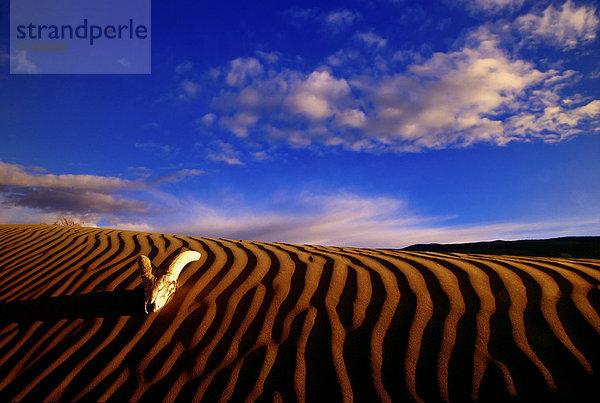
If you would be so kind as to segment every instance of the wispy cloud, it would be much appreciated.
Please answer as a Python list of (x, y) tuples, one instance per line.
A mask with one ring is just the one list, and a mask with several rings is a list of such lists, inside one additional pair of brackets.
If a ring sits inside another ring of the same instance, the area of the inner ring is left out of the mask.
[(228, 129), (238, 137), (243, 138), (248, 137), (248, 129), (254, 126), (258, 120), (258, 115), (249, 111), (242, 111), (236, 113), (232, 116), (228, 116), (224, 117), (220, 120), (220, 124)]
[(191, 71), (193, 66), (192, 62), (188, 61), (184, 61), (176, 66), (175, 69), (175, 74), (178, 75)]
[(208, 113), (204, 115), (199, 119), (199, 123), (200, 123), (205, 126), (208, 127), (212, 126), (216, 118), (216, 115), (213, 113)]
[[(0, 176), (0, 223), (29, 223), (52, 222), (58, 215), (68, 214), (90, 226), (101, 225), (127, 229), (237, 239), (364, 247), (382, 247), (397, 248), (416, 243), (433, 242), (462, 242), (501, 239), (539, 238), (577, 234), (592, 235), (600, 232), (600, 218), (556, 218), (551, 220), (491, 222), (454, 225), (458, 217), (425, 216), (415, 212), (407, 200), (390, 197), (366, 196), (346, 191), (331, 189), (322, 192), (294, 189), (270, 194), (260, 206), (247, 205), (241, 198), (225, 198), (218, 203), (209, 203), (190, 196), (170, 194), (156, 186), (162, 183), (173, 183), (205, 173), (197, 169), (181, 169), (151, 182), (129, 181), (118, 178), (89, 175), (55, 175), (28, 171), (22, 167), (2, 162), (4, 174)], [(239, 165), (238, 153), (227, 143), (215, 144), (215, 159)], [(15, 172), (16, 177), (6, 173)]]
[[(224, 162), (229, 165), (245, 165), (240, 159), (240, 152), (236, 150), (233, 145), (220, 140), (215, 140), (211, 145), (210, 143), (207, 153), (208, 158), (214, 161)], [(197, 147), (202, 148), (206, 145), (199, 143)]]
[(178, 98), (181, 99), (191, 98), (195, 97), (198, 92), (200, 88), (198, 84), (190, 80), (185, 80), (181, 81), (180, 86), (181, 92)]
[(167, 144), (161, 144), (153, 142), (139, 142), (134, 144), (135, 148), (136, 148), (155, 155), (162, 158), (171, 158), (177, 155), (180, 151), (178, 147)]
[(217, 207), (190, 200), (169, 201), (184, 206), (168, 223), (155, 223), (152, 227), (154, 231), (236, 239), (272, 241), (302, 244), (316, 244), (363, 247), (398, 248), (417, 243), (442, 242), (464, 242), (503, 239), (509, 240), (529, 238), (538, 238), (579, 234), (596, 234), (600, 228), (600, 219), (568, 219), (541, 221), (486, 223), (456, 226), (445, 224), (447, 217), (423, 217), (411, 212), (405, 201), (391, 198), (379, 197), (362, 197), (352, 193), (342, 192), (322, 194), (302, 192), (293, 197), (279, 198), (278, 203), (289, 205), (287, 211), (251, 210), (242, 206)]
[(358, 33), (357, 36), (359, 39), (365, 43), (370, 46), (381, 47), (385, 46), (387, 42), (387, 40), (376, 34), (371, 31), (370, 32), (366, 32)]
[[(524, 113), (511, 117), (507, 124), (512, 126), (513, 133), (524, 138), (531, 136), (540, 137), (544, 137), (545, 141), (549, 143), (558, 142), (568, 139), (574, 135), (581, 133), (583, 129), (579, 127), (582, 121), (597, 121), (600, 114), (600, 100), (595, 100), (581, 106), (572, 108), (564, 107), (557, 104), (551, 104), (545, 107), (541, 113), (536, 114)], [(591, 128), (591, 131), (596, 132), (600, 131), (600, 128)], [(562, 130), (555, 130), (558, 128)]]
[(316, 24), (320, 30), (329, 34), (338, 34), (346, 30), (358, 21), (362, 19), (362, 15), (359, 12), (344, 8), (327, 11), (321, 10), (317, 8), (301, 8), (293, 7), (284, 11), (283, 14), (293, 25), (304, 28), (308, 23)]
[(5, 51), (0, 49), (0, 64), (10, 63), (10, 55), (9, 53)]
[(560, 9), (556, 8), (551, 4), (540, 13), (530, 13), (519, 17), (516, 21), (516, 26), (520, 31), (529, 41), (549, 43), (560, 47), (566, 51), (574, 48), (583, 43), (590, 42), (596, 39), (597, 32), (600, 25), (600, 20), (596, 14), (596, 8), (584, 5), (578, 7), (570, 0), (561, 5)]
[(29, 74), (40, 73), (38, 68), (28, 57), (26, 51), (21, 51), (16, 53), (16, 55), (11, 55), (10, 58), (12, 69), (11, 67), (12, 72), (17, 73), (22, 73)]
[(226, 82), (231, 86), (239, 86), (244, 85), (247, 81), (249, 79), (260, 74), (263, 70), (262, 64), (256, 58), (238, 58), (230, 62), (230, 68), (226, 76)]
[(287, 9), (282, 12), (283, 16), (289, 20), (293, 25), (300, 26), (307, 21), (315, 19), (319, 12), (317, 9), (307, 8), (292, 7)]
[(192, 177), (202, 175), (205, 173), (203, 170), (197, 169), (181, 169), (167, 175), (159, 178), (152, 183), (156, 183), (155, 184), (164, 182), (173, 184), (180, 182), (189, 177)]
[(358, 51), (341, 49), (337, 51), (333, 54), (328, 57), (327, 62), (330, 65), (335, 67), (343, 65), (349, 62), (361, 59), (361, 55)]
[(325, 23), (335, 32), (341, 31), (345, 29), (361, 18), (360, 14), (347, 9), (339, 9), (330, 12), (323, 16)]
[(514, 11), (520, 9), (526, 0), (463, 0), (458, 3), (465, 4), (468, 10), (474, 12), (497, 13), (503, 11)]
[(260, 50), (256, 50), (258, 51), (255, 51), (255, 54), (266, 63), (271, 64), (275, 63), (280, 59), (280, 55), (276, 52), (265, 52)]

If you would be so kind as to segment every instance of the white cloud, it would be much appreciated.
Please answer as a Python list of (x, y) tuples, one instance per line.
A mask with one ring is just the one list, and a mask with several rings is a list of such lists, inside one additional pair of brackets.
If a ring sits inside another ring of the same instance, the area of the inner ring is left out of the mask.
[(358, 32), (357, 37), (368, 45), (371, 46), (376, 46), (377, 48), (385, 46), (387, 42), (387, 40), (386, 40), (380, 36), (372, 32), (362, 32), (364, 33), (359, 33)]
[(420, 148), (441, 148), (456, 145), (463, 146), (482, 141), (502, 145), (513, 139), (510, 133), (505, 132), (502, 120), (494, 117), (527, 106), (523, 101), (526, 90), (540, 83), (547, 75), (535, 69), (532, 64), (519, 60), (513, 60), (497, 47), (497, 42), (492, 39), (484, 39), (475, 47), (466, 47), (458, 51), (447, 53), (437, 53), (423, 63), (409, 66), (408, 73), (385, 77), (375, 82), (354, 83), (364, 87), (365, 94), (376, 105), (368, 114), (369, 120), (365, 130), (373, 140), (412, 147)]
[(335, 67), (340, 66), (351, 61), (358, 60), (360, 59), (360, 53), (356, 51), (348, 51), (342, 49), (329, 56), (327, 60), (328, 64)]
[(306, 80), (299, 84), (297, 88), (290, 94), (287, 100), (293, 112), (303, 114), (312, 119), (322, 119), (332, 116), (335, 112), (337, 105), (337, 101), (346, 96), (350, 93), (350, 88), (347, 82), (343, 79), (335, 79), (328, 71), (315, 71), (308, 76)]
[(39, 73), (39, 69), (32, 61), (28, 59), (26, 51), (21, 51), (16, 53), (16, 55), (10, 55), (11, 65), (11, 72), (17, 73), (21, 73), (30, 74)]
[(581, 44), (592, 41), (596, 39), (596, 34), (600, 25), (600, 21), (596, 14), (596, 8), (584, 5), (577, 7), (569, 0), (562, 5), (559, 10), (552, 5), (548, 6), (540, 15), (532, 13), (521, 16), (516, 21), (516, 27), (531, 40), (535, 41), (540, 40), (560, 46), (565, 50), (573, 49)]
[(361, 110), (357, 109), (349, 109), (340, 111), (337, 115), (337, 119), (340, 124), (344, 126), (350, 126), (348, 127), (358, 128), (363, 127), (366, 123), (367, 119), (365, 114)]
[(246, 112), (238, 112), (232, 117), (225, 117), (220, 120), (220, 124), (228, 129), (237, 136), (241, 138), (244, 138), (248, 136), (248, 129), (254, 126), (258, 120), (258, 116), (254, 114)]
[(258, 50), (254, 52), (256, 53), (256, 55), (262, 59), (267, 63), (271, 64), (276, 63), (279, 59), (279, 54), (275, 52), (266, 52)]
[(193, 66), (191, 62), (190, 61), (186, 61), (181, 63), (175, 67), (175, 73), (178, 74), (182, 74), (191, 71)]
[[(353, 102), (350, 96), (350, 87), (346, 80), (334, 78), (328, 70), (317, 70), (308, 75), (303, 75), (297, 72), (285, 70), (267, 78), (257, 77), (247, 86), (235, 93), (223, 93), (212, 102), (225, 115), (220, 118), (220, 124), (238, 137), (243, 138), (249, 137), (250, 132), (256, 133), (260, 129), (260, 134), (253, 139), (279, 140), (284, 139), (294, 146), (303, 147), (311, 144), (313, 137), (327, 137), (327, 132), (318, 126), (329, 118), (340, 115), (340, 124), (359, 126), (360, 112), (352, 108)], [(316, 124), (302, 130), (291, 128), (298, 119), (307, 119)], [(286, 127), (280, 127), (270, 124), (273, 119)]]
[(200, 120), (203, 124), (207, 126), (211, 126), (215, 120), (216, 119), (216, 115), (213, 113), (207, 113), (200, 118)]
[[(411, 57), (403, 62), (404, 69), (397, 73), (388, 67), (396, 64), (397, 53), (382, 54), (370, 61), (370, 66), (381, 65), (380, 70), (339, 68), (333, 71), (324, 66), (307, 73), (288, 69), (260, 72), (244, 78), (245, 84), (222, 92), (213, 99), (212, 105), (221, 125), (237, 136), (255, 141), (278, 142), (284, 140), (294, 147), (306, 147), (316, 143), (358, 151), (381, 152), (411, 152), (452, 147), (466, 147), (479, 142), (502, 146), (512, 141), (528, 141), (535, 139), (551, 143), (564, 140), (576, 134), (590, 131), (600, 116), (593, 98), (587, 98), (572, 92), (566, 98), (563, 94), (581, 77), (576, 71), (555, 67), (545, 71), (505, 50), (501, 37), (491, 32), (492, 27), (484, 26), (467, 35), (464, 46), (452, 51), (435, 53), (428, 58)], [(349, 60), (353, 51), (342, 50), (330, 56), (333, 65), (339, 66)]]
[(180, 83), (180, 87), (183, 93), (178, 97), (181, 99), (194, 97), (197, 93), (199, 89), (199, 85), (189, 80), (184, 80)]
[(239, 86), (244, 85), (249, 78), (259, 75), (264, 70), (261, 64), (256, 58), (238, 58), (231, 61), (229, 70), (226, 76), (226, 82), (231, 86)]

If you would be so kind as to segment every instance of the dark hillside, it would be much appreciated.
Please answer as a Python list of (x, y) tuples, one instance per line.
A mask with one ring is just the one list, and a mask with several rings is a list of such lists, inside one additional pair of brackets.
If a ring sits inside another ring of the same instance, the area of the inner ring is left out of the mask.
[(410, 251), (451, 252), (502, 255), (533, 256), (540, 257), (560, 257), (583, 258), (600, 258), (600, 237), (569, 237), (535, 240), (504, 241), (500, 240), (488, 242), (465, 243), (451, 244), (416, 244), (402, 249)]

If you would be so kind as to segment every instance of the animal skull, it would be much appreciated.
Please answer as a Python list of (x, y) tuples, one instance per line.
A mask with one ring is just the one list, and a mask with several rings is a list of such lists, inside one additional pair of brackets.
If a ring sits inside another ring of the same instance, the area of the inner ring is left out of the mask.
[(167, 304), (175, 292), (177, 287), (177, 280), (180, 273), (185, 266), (190, 262), (199, 260), (201, 256), (200, 252), (192, 251), (185, 251), (178, 254), (171, 262), (165, 271), (153, 268), (148, 257), (141, 255), (137, 258), (145, 296), (145, 313), (155, 312)]

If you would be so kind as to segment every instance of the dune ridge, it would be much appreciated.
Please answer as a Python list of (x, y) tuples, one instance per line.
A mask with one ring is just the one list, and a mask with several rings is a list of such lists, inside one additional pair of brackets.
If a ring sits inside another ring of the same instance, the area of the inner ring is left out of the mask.
[[(104, 400), (309, 401), (373, 401), (566, 400), (596, 389), (600, 364), (600, 260), (364, 249), (241, 241), (80, 227), (0, 225), (0, 398), (11, 401)], [(157, 313), (144, 315), (144, 296), (135, 259), (143, 253), (158, 267), (185, 249), (202, 252), (201, 260), (189, 264), (181, 273), (174, 299)]]

